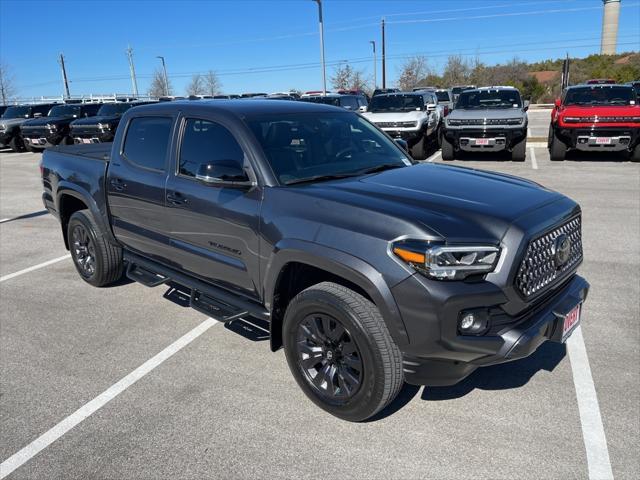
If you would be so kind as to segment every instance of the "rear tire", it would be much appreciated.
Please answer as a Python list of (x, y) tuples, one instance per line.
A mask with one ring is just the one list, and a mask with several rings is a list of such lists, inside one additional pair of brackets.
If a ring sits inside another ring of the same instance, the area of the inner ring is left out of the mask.
[(552, 130), (550, 130), (549, 137), (550, 138), (549, 145), (550, 159), (553, 161), (564, 161), (566, 156), (567, 148), (565, 144), (558, 138)]
[(526, 138), (525, 138), (514, 146), (511, 153), (511, 157), (512, 161), (524, 162), (526, 158)]
[(9, 147), (10, 147), (12, 151), (21, 153), (25, 151), (25, 146), (22, 138), (18, 135), (14, 135), (10, 142), (9, 143)]
[(423, 160), (427, 158), (427, 154), (426, 150), (427, 142), (425, 137), (423, 136), (420, 141), (410, 148), (411, 157), (415, 160)]
[(85, 209), (75, 212), (71, 217), (68, 223), (67, 236), (72, 257), (75, 266), (82, 279), (93, 286), (100, 287), (108, 285), (118, 280), (122, 277), (124, 266), (121, 248), (108, 242), (102, 235), (89, 210)]
[(447, 161), (455, 159), (455, 153), (453, 145), (447, 140), (446, 136), (442, 135), (442, 139), (441, 152), (442, 159)]
[(66, 146), (71, 145), (75, 144), (74, 143), (73, 139), (69, 136), (64, 136), (66, 137), (63, 137), (60, 143), (60, 144)]
[(318, 406), (336, 417), (349, 421), (364, 421), (379, 412), (395, 398), (404, 384), (401, 353), (392, 339), (377, 307), (371, 302), (349, 288), (330, 282), (324, 282), (308, 288), (296, 296), (287, 307), (283, 325), (283, 336), (285, 352), (289, 367), (297, 383), (310, 400)]

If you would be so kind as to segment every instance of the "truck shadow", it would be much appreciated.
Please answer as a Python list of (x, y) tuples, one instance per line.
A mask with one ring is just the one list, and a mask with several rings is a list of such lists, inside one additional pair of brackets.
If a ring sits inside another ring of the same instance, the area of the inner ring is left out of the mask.
[[(538, 348), (536, 352), (529, 357), (516, 361), (493, 366), (479, 368), (468, 377), (456, 385), (443, 387), (424, 387), (420, 398), (425, 401), (435, 401), (456, 399), (464, 396), (476, 389), (489, 390), (499, 390), (519, 388), (527, 384), (540, 370), (552, 372), (566, 355), (566, 346), (558, 343), (546, 342)], [(368, 421), (377, 421), (393, 414), (409, 403), (418, 393), (422, 387), (406, 384), (395, 400)]]
[[(566, 154), (565, 161), (578, 162), (610, 163), (631, 163), (627, 154), (619, 152), (593, 152), (571, 151)], [(562, 163), (561, 161), (556, 163)]]
[(529, 382), (538, 371), (543, 370), (552, 372), (555, 368), (566, 355), (566, 345), (552, 342), (545, 342), (535, 353), (526, 358), (512, 362), (480, 368), (475, 371), (467, 378), (455, 385), (444, 387), (425, 387), (421, 399), (430, 401), (441, 400), (446, 400), (463, 397), (475, 389), (490, 390), (500, 390), (518, 388), (523, 386)]

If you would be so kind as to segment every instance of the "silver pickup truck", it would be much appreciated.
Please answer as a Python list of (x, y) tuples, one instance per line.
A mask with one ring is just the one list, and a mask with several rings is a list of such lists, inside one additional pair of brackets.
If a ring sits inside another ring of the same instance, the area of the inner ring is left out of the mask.
[(375, 124), (393, 138), (401, 138), (407, 142), (412, 157), (418, 161), (427, 158), (430, 146), (439, 141), (443, 116), (443, 107), (439, 105), (434, 91), (419, 91), (415, 92), (400, 92), (374, 96), (367, 111), (363, 116)]
[(528, 122), (527, 112), (529, 105), (528, 101), (523, 102), (519, 91), (513, 87), (486, 87), (462, 92), (457, 99), (454, 110), (445, 118), (442, 142), (442, 160), (453, 160), (463, 152), (486, 152), (509, 151), (513, 161), (524, 161), (526, 154), (526, 142)]

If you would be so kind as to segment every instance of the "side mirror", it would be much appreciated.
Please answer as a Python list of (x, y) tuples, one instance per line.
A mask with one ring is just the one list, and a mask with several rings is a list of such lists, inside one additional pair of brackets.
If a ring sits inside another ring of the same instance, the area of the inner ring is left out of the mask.
[(397, 139), (394, 139), (394, 142), (406, 152), (410, 151), (409, 150), (408, 143), (404, 140), (399, 138), (395, 138)]
[(248, 187), (252, 186), (253, 184), (241, 166), (236, 162), (232, 160), (220, 161), (215, 163), (209, 162), (201, 164), (195, 178), (206, 184), (239, 188)]
[(437, 106), (436, 104), (432, 103), (428, 104), (427, 103), (426, 110), (430, 112), (431, 112), (436, 110)]
[(561, 104), (561, 99), (557, 98), (559, 99), (556, 99), (554, 103), (555, 107), (559, 108), (560, 106), (561, 108), (562, 102)]
[(366, 112), (367, 110), (367, 106), (363, 105), (358, 108), (359, 113), (360, 112)]
[(530, 101), (529, 100), (525, 100), (523, 104), (523, 109), (524, 111), (528, 111), (530, 105)]
[(38, 118), (42, 117), (42, 113), (38, 112), (36, 113), (34, 113), (33, 118)]

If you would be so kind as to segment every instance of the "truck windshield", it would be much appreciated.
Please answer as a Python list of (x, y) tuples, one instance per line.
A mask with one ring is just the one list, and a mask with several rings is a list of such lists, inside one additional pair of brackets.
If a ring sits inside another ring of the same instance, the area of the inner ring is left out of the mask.
[(422, 95), (380, 95), (373, 98), (368, 109), (371, 112), (403, 112), (421, 110), (424, 108), (424, 101)]
[(20, 118), (28, 118), (31, 112), (31, 108), (27, 106), (15, 106), (7, 108), (7, 109), (1, 117), (7, 119)]
[(505, 89), (503, 90), (472, 90), (462, 92), (458, 98), (456, 105), (456, 109), (475, 109), (498, 108), (521, 108), (522, 104), (520, 95), (518, 91), (514, 89)]
[(247, 119), (247, 123), (261, 145), (275, 175), (282, 184), (289, 184), (318, 181), (336, 178), (361, 175), (389, 168), (396, 168), (411, 165), (409, 157), (388, 137), (358, 115), (347, 112), (317, 112), (305, 114), (262, 115)]
[(133, 104), (129, 103), (117, 103), (113, 104), (105, 104), (101, 106), (97, 113), (98, 116), (107, 116), (120, 115), (133, 106)]
[(627, 105), (636, 100), (636, 96), (632, 87), (628, 86), (604, 86), (595, 86), (572, 88), (567, 90), (564, 102), (565, 105)]
[(72, 105), (59, 105), (61, 106), (56, 106), (51, 109), (48, 116), (53, 117), (78, 117), (80, 114), (80, 106)]

